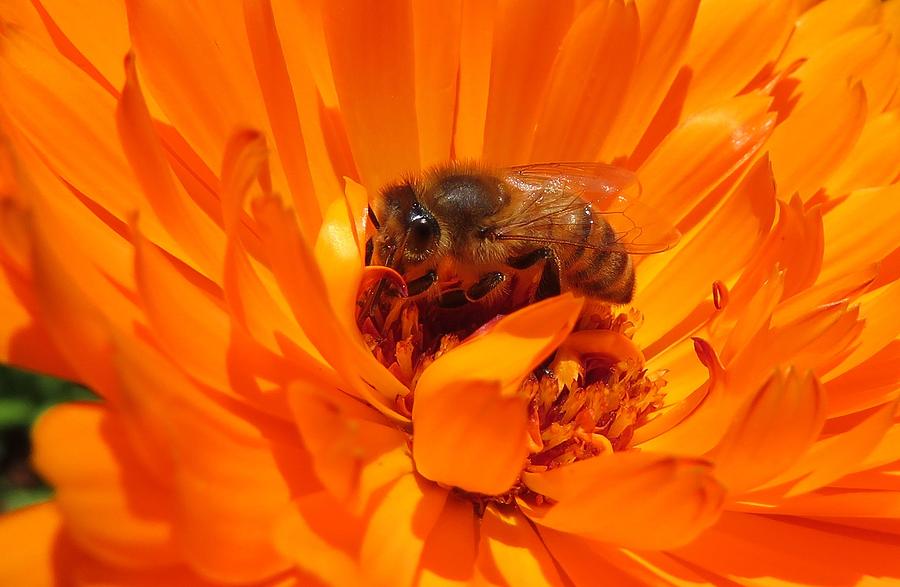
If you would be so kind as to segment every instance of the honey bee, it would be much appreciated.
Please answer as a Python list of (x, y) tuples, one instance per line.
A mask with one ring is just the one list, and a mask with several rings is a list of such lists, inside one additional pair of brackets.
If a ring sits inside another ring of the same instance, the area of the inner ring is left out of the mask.
[[(553, 163), (521, 166), (492, 170), (468, 163), (454, 163), (433, 168), (426, 173), (385, 187), (373, 203), (377, 232), (371, 242), (368, 263), (394, 268), (404, 279), (409, 297), (434, 296), (441, 307), (453, 308), (470, 303), (488, 303), (510, 287), (512, 279), (530, 271), (530, 297), (534, 302), (568, 291), (605, 302), (624, 304), (631, 300), (635, 289), (635, 273), (631, 255), (659, 252), (673, 247), (680, 233), (634, 200), (641, 188), (634, 174), (618, 167), (594, 163)], [(374, 295), (381, 295), (382, 281)]]

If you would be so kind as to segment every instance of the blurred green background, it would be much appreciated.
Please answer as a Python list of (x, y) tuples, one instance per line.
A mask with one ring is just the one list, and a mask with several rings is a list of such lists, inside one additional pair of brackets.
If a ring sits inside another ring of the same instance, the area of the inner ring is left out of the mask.
[(0, 511), (7, 511), (47, 499), (53, 493), (31, 468), (29, 463), (30, 445), (29, 431), (31, 426), (41, 412), (55, 404), (68, 401), (96, 399), (94, 395), (85, 388), (77, 384), (27, 372), (0, 365)]

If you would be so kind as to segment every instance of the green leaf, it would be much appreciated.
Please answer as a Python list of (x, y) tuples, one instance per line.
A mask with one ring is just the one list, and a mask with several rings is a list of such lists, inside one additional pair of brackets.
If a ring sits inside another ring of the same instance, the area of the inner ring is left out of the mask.
[(9, 511), (49, 500), (52, 496), (52, 491), (49, 487), (43, 486), (30, 488), (17, 488), (9, 489), (0, 493), (0, 510)]
[(26, 398), (16, 397), (0, 397), (0, 429), (4, 429), (19, 426), (26, 426), (30, 425), (34, 417), (36, 410), (36, 404)]
[(40, 413), (56, 404), (73, 401), (89, 401), (99, 399), (93, 393), (76, 383), (0, 365), (0, 512), (26, 506), (49, 498), (52, 492), (29, 467), (29, 430)]

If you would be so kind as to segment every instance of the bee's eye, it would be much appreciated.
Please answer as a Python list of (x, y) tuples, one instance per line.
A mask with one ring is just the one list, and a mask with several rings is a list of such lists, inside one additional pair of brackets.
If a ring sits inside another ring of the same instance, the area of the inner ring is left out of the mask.
[(438, 225), (433, 217), (427, 214), (414, 214), (410, 219), (408, 230), (409, 231), (406, 246), (411, 252), (417, 253), (421, 253), (427, 250), (434, 242), (437, 238), (439, 231)]

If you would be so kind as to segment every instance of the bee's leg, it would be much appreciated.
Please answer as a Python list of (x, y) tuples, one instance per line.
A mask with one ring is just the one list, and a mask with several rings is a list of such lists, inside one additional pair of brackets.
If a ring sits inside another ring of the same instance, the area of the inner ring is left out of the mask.
[(407, 283), (407, 289), (409, 297), (415, 297), (425, 292), (433, 286), (437, 282), (438, 278), (436, 271), (432, 270), (422, 276), (412, 280)]
[(507, 260), (507, 265), (515, 269), (522, 270), (527, 269), (544, 260), (554, 258), (553, 251), (545, 247), (544, 248), (540, 248), (516, 257), (512, 257)]
[(365, 265), (367, 266), (371, 265), (372, 258), (374, 250), (374, 246), (373, 237), (369, 237), (366, 242), (365, 249)]
[(560, 269), (559, 260), (552, 254), (546, 259), (538, 285), (535, 294), (535, 301), (538, 301), (561, 294)]
[(467, 300), (464, 290), (459, 289), (443, 292), (438, 299), (438, 305), (442, 308), (457, 308), (468, 303), (468, 298)]
[(561, 290), (559, 260), (550, 248), (544, 247), (519, 256), (508, 259), (507, 264), (512, 268), (523, 270), (533, 266), (539, 262), (544, 261), (544, 265), (535, 295), (535, 301), (539, 301), (559, 294)]
[(373, 210), (370, 205), (367, 210), (368, 217), (372, 224), (375, 229), (378, 230), (380, 229), (380, 223)]
[(466, 299), (471, 302), (477, 301), (483, 298), (506, 280), (507, 276), (500, 272), (489, 272), (481, 276), (478, 281), (466, 290), (465, 295)]

